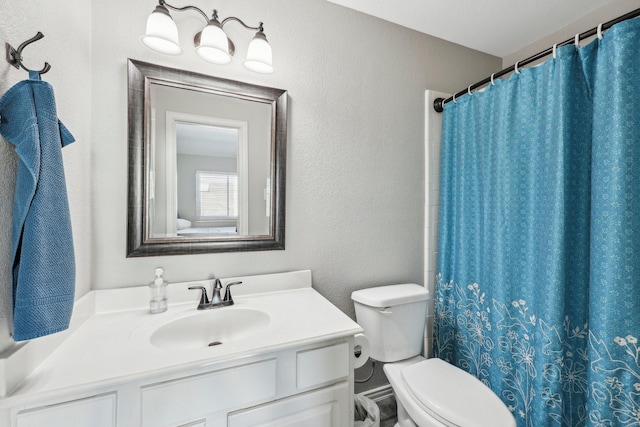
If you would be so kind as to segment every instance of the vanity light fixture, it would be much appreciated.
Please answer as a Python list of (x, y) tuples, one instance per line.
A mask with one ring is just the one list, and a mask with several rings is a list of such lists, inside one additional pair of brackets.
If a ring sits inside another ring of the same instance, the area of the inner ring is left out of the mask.
[(194, 44), (197, 54), (204, 60), (211, 63), (224, 65), (230, 63), (235, 51), (235, 47), (233, 43), (227, 36), (223, 29), (224, 25), (231, 21), (239, 22), (244, 28), (257, 31), (254, 37), (249, 44), (246, 58), (243, 64), (249, 70), (260, 73), (272, 73), (274, 69), (272, 62), (272, 50), (265, 36), (262, 21), (255, 27), (248, 26), (241, 19), (234, 17), (228, 17), (219, 22), (217, 10), (213, 10), (210, 20), (205, 13), (197, 7), (188, 5), (183, 7), (176, 7), (169, 4), (164, 0), (159, 0), (159, 4), (147, 19), (146, 34), (141, 39), (142, 43), (149, 48), (160, 53), (171, 55), (178, 55), (182, 53), (179, 43), (177, 26), (169, 14), (169, 9), (180, 12), (188, 10), (198, 11), (208, 23), (203, 30), (195, 35)]

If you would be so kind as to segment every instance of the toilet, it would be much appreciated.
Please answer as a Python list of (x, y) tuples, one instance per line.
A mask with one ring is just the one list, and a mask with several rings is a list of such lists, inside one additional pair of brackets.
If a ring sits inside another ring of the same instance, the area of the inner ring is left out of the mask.
[(370, 358), (385, 363), (384, 371), (395, 393), (397, 405), (398, 421), (395, 427), (516, 427), (515, 419), (503, 402), (486, 386), (474, 376), (440, 359), (426, 359), (421, 356), (427, 307), (428, 290), (416, 284), (399, 284), (358, 290), (352, 293), (356, 314), (357, 323), (363, 328), (370, 345)]

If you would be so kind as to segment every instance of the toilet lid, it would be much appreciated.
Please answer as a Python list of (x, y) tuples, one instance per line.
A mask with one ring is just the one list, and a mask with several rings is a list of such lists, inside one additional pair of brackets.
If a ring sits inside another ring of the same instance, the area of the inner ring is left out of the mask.
[(353, 292), (351, 296), (353, 300), (361, 304), (371, 307), (387, 307), (396, 306), (404, 304), (427, 300), (429, 296), (428, 290), (423, 286), (415, 284), (399, 284), (395, 285), (389, 285), (363, 289)]
[(482, 427), (516, 427), (515, 419), (503, 402), (486, 386), (482, 382), (472, 375), (440, 359), (433, 358), (408, 366), (402, 370), (402, 378), (415, 401), (429, 414), (447, 426)]

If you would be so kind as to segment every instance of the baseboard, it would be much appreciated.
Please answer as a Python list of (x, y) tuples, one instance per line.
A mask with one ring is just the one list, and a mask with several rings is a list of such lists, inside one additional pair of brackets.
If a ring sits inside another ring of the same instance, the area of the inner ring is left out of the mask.
[(359, 393), (359, 394), (372, 400), (376, 402), (395, 396), (392, 388), (390, 384), (387, 384), (382, 386)]

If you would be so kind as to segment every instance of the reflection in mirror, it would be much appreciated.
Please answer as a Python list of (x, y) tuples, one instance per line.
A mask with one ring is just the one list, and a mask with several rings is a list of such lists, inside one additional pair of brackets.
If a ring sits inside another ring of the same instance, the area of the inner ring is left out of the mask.
[[(246, 196), (240, 188), (243, 180), (242, 174), (238, 173), (240, 161), (246, 162), (246, 156), (242, 159), (238, 158), (239, 129), (230, 127), (220, 127), (179, 121), (176, 125), (177, 183), (177, 206), (176, 235), (248, 235), (246, 224), (246, 215), (248, 207), (243, 205), (243, 214), (239, 216), (238, 202)], [(267, 229), (258, 234), (267, 234)]]
[[(151, 144), (154, 156), (151, 160), (150, 172), (154, 179), (155, 194), (150, 199), (149, 221), (153, 224), (151, 237), (199, 237), (206, 236), (222, 238), (233, 235), (269, 235), (269, 206), (265, 206), (270, 174), (270, 145), (271, 105), (227, 96), (193, 91), (151, 83), (150, 88), (151, 124)], [(205, 212), (201, 209), (212, 210), (212, 203), (217, 205), (218, 212)], [(220, 212), (223, 207), (234, 212)], [(225, 192), (221, 192), (224, 180)]]
[(284, 172), (286, 145), (286, 92), (157, 66), (129, 60), (129, 120), (130, 170), (128, 256), (144, 256), (229, 251), (284, 249)]

